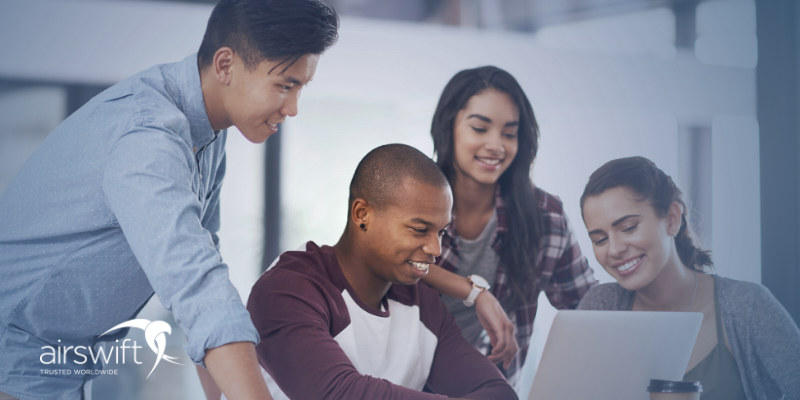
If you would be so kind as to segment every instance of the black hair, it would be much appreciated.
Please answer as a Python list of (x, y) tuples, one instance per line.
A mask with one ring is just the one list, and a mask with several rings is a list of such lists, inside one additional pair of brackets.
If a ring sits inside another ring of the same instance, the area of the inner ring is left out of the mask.
[(350, 184), (349, 206), (358, 198), (366, 199), (374, 208), (381, 209), (390, 204), (395, 204), (395, 193), (405, 177), (411, 177), (420, 182), (436, 187), (448, 187), (448, 181), (435, 163), (427, 156), (415, 148), (404, 144), (387, 144), (371, 150), (359, 163)]
[(431, 131), (437, 163), (452, 184), (455, 178), (454, 129), (455, 118), (459, 111), (465, 108), (470, 98), (488, 89), (493, 89), (507, 94), (519, 109), (518, 144), (517, 154), (507, 170), (501, 175), (498, 181), (501, 196), (507, 209), (508, 232), (504, 237), (503, 250), (500, 255), (505, 266), (513, 294), (504, 305), (510, 309), (525, 302), (523, 288), (534, 290), (540, 238), (543, 234), (541, 213), (530, 177), (530, 171), (538, 149), (539, 129), (530, 102), (515, 78), (507, 72), (493, 65), (459, 71), (446, 85), (440, 98), (432, 122)]
[(592, 173), (581, 197), (580, 202), (582, 213), (585, 200), (589, 197), (597, 196), (610, 189), (618, 187), (625, 187), (640, 196), (639, 201), (648, 201), (660, 218), (666, 217), (670, 207), (675, 202), (681, 206), (682, 212), (680, 229), (675, 238), (675, 244), (681, 262), (693, 271), (704, 272), (703, 266), (713, 267), (710, 252), (702, 250), (694, 244), (692, 232), (686, 218), (686, 206), (682, 198), (682, 192), (675, 184), (671, 178), (648, 159), (643, 157), (629, 157), (609, 161)]
[(318, 0), (221, 0), (214, 8), (209, 19), (205, 34), (198, 52), (198, 64), (201, 70), (210, 65), (218, 49), (222, 47), (230, 47), (244, 62), (247, 69), (254, 70), (263, 59), (281, 60), (278, 66), (287, 64), (281, 73), (290, 67), (305, 54), (320, 54), (335, 43), (338, 38), (339, 20), (335, 10)]

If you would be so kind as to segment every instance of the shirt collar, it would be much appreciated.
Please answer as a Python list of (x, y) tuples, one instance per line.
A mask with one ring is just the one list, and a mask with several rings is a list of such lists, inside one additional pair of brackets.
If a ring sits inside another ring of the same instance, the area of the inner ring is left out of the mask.
[(192, 54), (176, 64), (176, 70), (177, 92), (179, 95), (177, 105), (181, 111), (185, 114), (189, 122), (192, 140), (195, 145), (203, 145), (215, 139), (218, 134), (211, 126), (206, 109), (201, 85), (197, 54)]

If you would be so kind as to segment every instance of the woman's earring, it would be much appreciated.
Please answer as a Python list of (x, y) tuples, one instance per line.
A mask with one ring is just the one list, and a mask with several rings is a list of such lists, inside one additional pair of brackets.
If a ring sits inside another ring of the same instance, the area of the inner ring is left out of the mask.
[(366, 230), (366, 227), (364, 223), (361, 223), (360, 226), (361, 229)]

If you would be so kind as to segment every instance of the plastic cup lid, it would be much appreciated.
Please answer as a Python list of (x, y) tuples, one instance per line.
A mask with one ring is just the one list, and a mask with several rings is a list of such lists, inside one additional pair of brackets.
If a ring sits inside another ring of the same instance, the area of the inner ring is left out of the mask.
[(654, 393), (675, 393), (698, 392), (702, 392), (702, 386), (699, 381), (694, 382), (690, 381), (671, 381), (667, 380), (651, 379), (646, 391)]

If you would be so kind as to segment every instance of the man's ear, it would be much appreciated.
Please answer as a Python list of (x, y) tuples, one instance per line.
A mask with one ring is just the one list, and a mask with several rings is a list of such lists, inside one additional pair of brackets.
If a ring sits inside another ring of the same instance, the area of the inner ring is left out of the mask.
[(211, 66), (214, 77), (221, 84), (226, 86), (230, 84), (232, 75), (232, 67), (235, 62), (242, 62), (238, 57), (236, 57), (232, 49), (228, 47), (220, 47), (214, 55), (213, 61)]
[(371, 219), (373, 211), (368, 202), (368, 201), (362, 198), (357, 198), (352, 202), (350, 211), (351, 221), (357, 228), (362, 229), (367, 229)]

